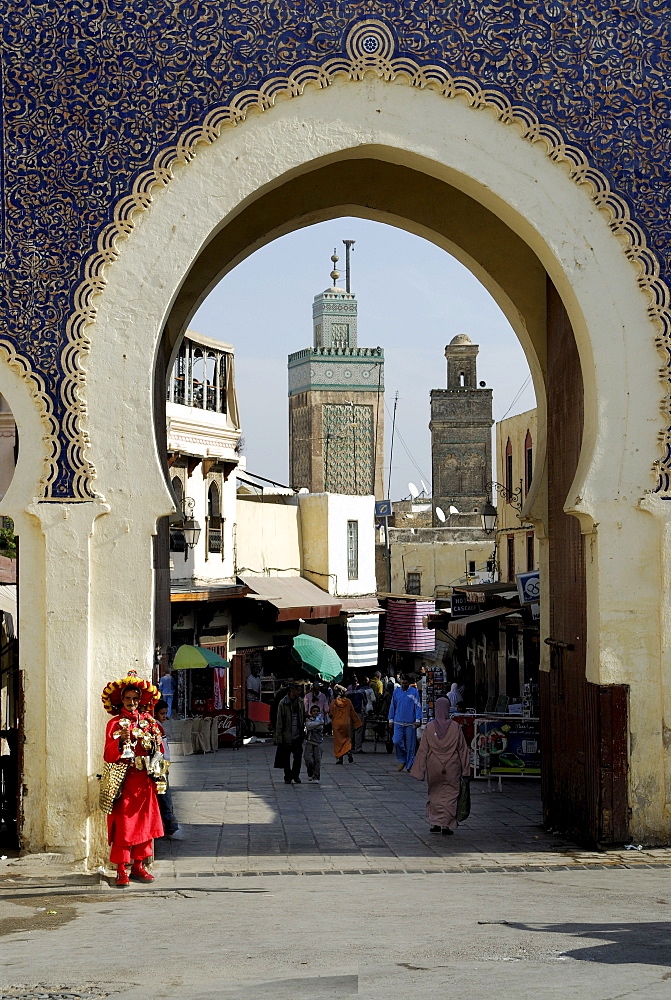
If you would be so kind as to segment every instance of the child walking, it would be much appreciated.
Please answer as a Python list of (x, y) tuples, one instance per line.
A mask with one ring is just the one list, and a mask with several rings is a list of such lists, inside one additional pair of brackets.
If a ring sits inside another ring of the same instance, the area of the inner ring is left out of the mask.
[(303, 749), (306, 768), (309, 782), (320, 783), (320, 767), (323, 748), (324, 730), (324, 718), (318, 705), (313, 704), (305, 722), (306, 736)]

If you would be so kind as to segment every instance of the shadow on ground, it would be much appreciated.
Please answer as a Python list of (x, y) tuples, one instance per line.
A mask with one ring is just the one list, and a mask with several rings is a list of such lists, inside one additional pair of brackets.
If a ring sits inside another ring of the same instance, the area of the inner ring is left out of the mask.
[[(636, 964), (667, 967), (671, 968), (671, 921), (650, 922), (589, 924), (585, 923), (551, 923), (540, 925), (505, 921), (506, 925), (515, 929), (533, 932), (593, 939), (605, 942), (599, 946), (590, 945), (564, 951), (563, 956), (579, 961), (612, 965), (629, 965)], [(671, 972), (668, 976), (662, 977), (671, 979)]]

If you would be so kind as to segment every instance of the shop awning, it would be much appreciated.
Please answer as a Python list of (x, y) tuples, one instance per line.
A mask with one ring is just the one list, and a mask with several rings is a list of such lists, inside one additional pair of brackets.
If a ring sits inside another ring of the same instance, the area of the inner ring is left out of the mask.
[(306, 620), (338, 617), (343, 603), (303, 577), (262, 577), (246, 575), (238, 577), (249, 590), (248, 597), (272, 604), (277, 610), (277, 621), (295, 620), (301, 618)]
[(497, 608), (482, 612), (478, 614), (457, 619), (449, 620), (446, 631), (453, 636), (464, 636), (468, 626), (477, 623), (490, 619), (498, 618), (514, 614), (519, 614), (519, 608), (514, 608), (506, 607), (504, 608)]
[(384, 613), (385, 609), (380, 606), (376, 597), (362, 597), (358, 598), (341, 598), (342, 611), (346, 613), (368, 612)]
[(189, 583), (185, 584), (171, 584), (170, 603), (191, 602), (201, 601), (207, 602), (223, 601), (235, 598), (244, 598), (247, 594), (247, 588), (236, 584), (226, 585), (196, 585)]

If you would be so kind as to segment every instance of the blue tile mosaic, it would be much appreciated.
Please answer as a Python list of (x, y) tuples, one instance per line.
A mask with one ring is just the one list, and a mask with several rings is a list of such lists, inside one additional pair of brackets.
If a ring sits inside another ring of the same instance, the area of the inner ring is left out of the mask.
[[(499, 105), (515, 104), (518, 117), (550, 125), (565, 143), (579, 151), (599, 184), (609, 187), (623, 213), (623, 228), (634, 231), (639, 260), (644, 259), (664, 345), (670, 345), (667, 284), (671, 267), (671, 187), (668, 176), (671, 148), (671, 20), (668, 0), (550, 0), (453, 0), (326, 2), (310, 0), (5, 0), (1, 31), (2, 128), (0, 134), (0, 351), (31, 383), (53, 445), (51, 467), (44, 486), (45, 499), (87, 500), (94, 496), (92, 470), (86, 461), (79, 388), (84, 384), (79, 362), (90, 332), (91, 300), (103, 270), (96, 248), (102, 235), (112, 232), (120, 203), (165, 150), (168, 162), (180, 134), (234, 102), (243, 91), (262, 89), (269, 79), (288, 76), (302, 66), (339, 62), (352, 66), (367, 59), (434, 68), (450, 77), (461, 77), (473, 92), (489, 87)], [(661, 487), (669, 490), (670, 446), (662, 463)], [(364, 24), (372, 18), (382, 22), (379, 31)]]

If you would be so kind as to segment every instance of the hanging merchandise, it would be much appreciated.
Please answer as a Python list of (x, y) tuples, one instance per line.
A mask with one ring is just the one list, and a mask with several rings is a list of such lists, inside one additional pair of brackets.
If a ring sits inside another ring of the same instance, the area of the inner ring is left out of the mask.
[(351, 669), (369, 668), (376, 667), (378, 663), (379, 626), (380, 614), (368, 614), (352, 615), (347, 619), (348, 657), (347, 666)]
[(413, 652), (435, 651), (435, 630), (426, 628), (423, 622), (424, 617), (435, 613), (435, 601), (408, 601), (389, 599), (387, 605), (386, 626), (384, 648), (400, 651)]
[(435, 717), (435, 703), (438, 698), (446, 695), (447, 686), (445, 670), (441, 667), (436, 667), (427, 670), (422, 680), (421, 690), (422, 718), (423, 725), (425, 725)]

